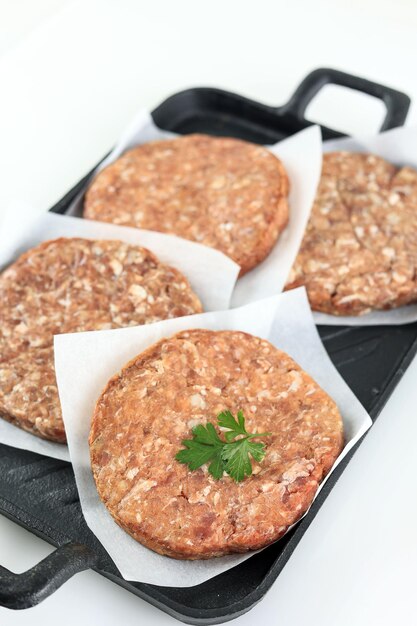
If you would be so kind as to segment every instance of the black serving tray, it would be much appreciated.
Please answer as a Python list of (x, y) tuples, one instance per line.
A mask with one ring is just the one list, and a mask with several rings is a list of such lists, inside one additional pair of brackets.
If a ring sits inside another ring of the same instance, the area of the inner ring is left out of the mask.
[[(349, 461), (354, 451), (337, 467), (318, 496), (306, 517), (281, 540), (232, 569), (198, 586), (189, 588), (171, 588), (125, 581), (104, 549), (88, 528), (83, 517), (70, 464), (0, 444), (0, 512), (57, 547), (56, 551), (27, 572), (17, 575), (0, 566), (0, 605), (14, 609), (26, 608), (37, 604), (77, 572), (91, 568), (178, 619), (191, 624), (216, 624), (230, 620), (247, 611), (263, 597), (279, 574), (317, 512)], [(310, 125), (304, 116), (307, 105), (324, 84), (331, 83), (358, 90), (383, 100), (386, 106), (386, 116), (382, 126), (383, 131), (404, 124), (410, 103), (407, 95), (378, 84), (331, 69), (319, 69), (307, 76), (286, 105), (277, 108), (266, 106), (231, 93), (211, 88), (196, 88), (181, 92), (165, 100), (152, 114), (157, 126), (180, 133), (200, 132), (233, 136), (264, 144), (273, 143)], [(348, 384), (375, 420), (417, 350), (417, 323), (398, 327), (320, 327), (320, 335), (332, 360)], [(50, 210), (63, 214), (89, 177), (90, 173)], [(336, 131), (322, 126), (324, 139), (343, 136)]]

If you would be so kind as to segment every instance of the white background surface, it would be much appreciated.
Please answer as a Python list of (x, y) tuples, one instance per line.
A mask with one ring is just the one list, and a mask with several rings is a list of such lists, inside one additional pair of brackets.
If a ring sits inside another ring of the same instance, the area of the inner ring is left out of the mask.
[[(193, 85), (210, 85), (229, 89), (271, 104), (282, 104), (305, 74), (318, 66), (333, 66), (402, 89), (417, 101), (415, 63), (417, 56), (417, 3), (413, 0), (321, 0), (193, 1), (86, 0), (76, 3), (63, 0), (0, 0), (0, 210), (14, 197), (27, 197), (44, 210), (55, 201), (112, 146), (119, 132), (139, 106), (152, 107), (174, 91)], [(415, 465), (417, 433), (417, 361), (413, 362), (388, 405), (310, 527), (271, 591), (255, 609), (235, 622), (239, 626), (258, 624), (289, 626), (382, 626), (394, 624), (417, 624), (417, 611), (414, 598), (417, 569), (417, 494)], [(1, 626), (46, 626), (82, 624), (162, 626), (175, 623), (172, 619), (91, 571), (77, 576), (38, 607), (17, 613), (0, 609)], [(328, 88), (311, 107), (310, 117), (346, 131), (368, 132), (375, 130), (384, 110), (377, 102)], [(0, 516), (0, 564), (21, 572), (51, 551), (51, 547)], [(416, 107), (409, 115), (409, 123), (417, 123)]]

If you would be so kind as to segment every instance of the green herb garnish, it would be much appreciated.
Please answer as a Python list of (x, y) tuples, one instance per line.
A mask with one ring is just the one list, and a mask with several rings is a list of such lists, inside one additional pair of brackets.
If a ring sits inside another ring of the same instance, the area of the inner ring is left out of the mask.
[(262, 461), (266, 453), (265, 444), (251, 441), (255, 438), (268, 436), (272, 433), (247, 433), (245, 426), (245, 419), (241, 410), (237, 414), (237, 419), (228, 411), (224, 411), (217, 416), (218, 427), (228, 429), (224, 434), (225, 440), (221, 439), (214, 426), (210, 423), (192, 428), (193, 439), (182, 440), (182, 444), (186, 448), (179, 451), (175, 457), (178, 461), (187, 465), (190, 470), (195, 470), (208, 462), (208, 472), (218, 481), (225, 472), (238, 483), (252, 474), (251, 456), (257, 462)]

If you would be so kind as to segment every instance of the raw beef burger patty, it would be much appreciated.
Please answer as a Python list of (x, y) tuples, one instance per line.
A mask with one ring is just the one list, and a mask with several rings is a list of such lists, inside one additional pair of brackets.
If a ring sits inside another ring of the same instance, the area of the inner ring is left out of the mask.
[(148, 250), (118, 241), (101, 241), (62, 238), (44, 243), (26, 252), (0, 275), (0, 294), (2, 305), (0, 331), (0, 415), (7, 420), (40, 437), (59, 442), (66, 441), (55, 378), (53, 354), (53, 334), (114, 328), (149, 323), (168, 318), (202, 312), (201, 303), (182, 274), (176, 270), (163, 264)]
[(241, 266), (241, 275), (258, 265), (268, 255), (288, 221), (288, 205), (289, 181), (281, 161), (264, 147), (232, 138), (219, 138), (202, 135), (189, 135), (172, 140), (151, 142), (132, 149), (97, 175), (86, 193), (84, 215), (88, 218), (174, 234), (216, 248), (230, 257)]
[[(262, 548), (282, 536), (291, 524), (298, 520), (310, 505), (319, 483), (335, 461), (343, 446), (342, 419), (334, 402), (290, 357), (266, 341), (242, 332), (226, 331), (191, 330), (157, 342), (135, 358), (108, 382), (95, 407), (90, 435), (90, 447), (92, 468), (99, 495), (118, 524), (142, 544), (160, 553), (179, 559), (201, 559)], [(261, 439), (266, 443), (266, 456), (260, 464), (252, 462), (253, 474), (238, 484), (225, 474), (218, 482), (208, 472), (205, 466), (193, 472), (174, 458), (182, 447), (181, 440), (191, 438), (191, 427), (211, 421), (217, 428), (217, 415), (226, 408), (235, 415), (240, 408), (245, 415), (247, 431), (253, 432), (271, 432), (270, 436)]]
[(417, 301), (417, 172), (408, 166), (398, 169), (381, 158), (374, 155), (342, 152), (324, 154), (321, 181), (301, 248), (289, 278), (287, 289), (302, 285), (306, 286), (311, 306), (315, 310), (336, 315), (360, 315), (377, 309), (389, 309)]

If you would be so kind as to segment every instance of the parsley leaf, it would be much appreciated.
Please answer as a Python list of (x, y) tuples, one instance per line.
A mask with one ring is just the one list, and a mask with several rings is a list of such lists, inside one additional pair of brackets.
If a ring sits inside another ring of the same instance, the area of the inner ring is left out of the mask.
[(204, 444), (215, 445), (220, 445), (222, 446), (224, 442), (220, 439), (214, 427), (210, 422), (205, 426), (201, 425), (195, 426), (192, 430), (195, 440), (199, 442)]
[(195, 470), (206, 463), (211, 462), (209, 466), (209, 471), (215, 479), (220, 479), (223, 474), (223, 465), (221, 455), (224, 443), (219, 437), (213, 425), (209, 422), (206, 426), (200, 425), (196, 426), (192, 431), (194, 436), (193, 440), (183, 440), (182, 443), (186, 448), (177, 453), (175, 458), (180, 462), (188, 465), (190, 470)]
[(225, 463), (225, 471), (237, 482), (242, 481), (246, 476), (250, 476), (252, 473), (252, 467), (249, 454), (257, 461), (261, 461), (265, 457), (264, 443), (254, 443), (249, 438), (245, 438), (239, 440), (228, 446), (224, 446), (222, 454), (222, 458)]
[(238, 419), (236, 420), (230, 411), (224, 411), (218, 415), (218, 425), (221, 427), (230, 429), (228, 430), (230, 431), (225, 433), (225, 437), (227, 442), (231, 441), (240, 434), (243, 435), (247, 434), (245, 426), (245, 420), (242, 411), (238, 411), (237, 417)]
[(224, 433), (225, 441), (221, 439), (212, 424), (199, 425), (192, 429), (193, 439), (183, 440), (182, 444), (186, 448), (179, 451), (175, 458), (180, 462), (188, 465), (190, 470), (195, 470), (209, 462), (208, 471), (217, 480), (221, 478), (225, 472), (238, 483), (252, 474), (251, 456), (257, 462), (262, 461), (266, 453), (265, 444), (253, 442), (253, 438), (267, 436), (271, 433), (247, 433), (245, 425), (245, 419), (242, 411), (238, 411), (236, 419), (230, 411), (224, 411), (217, 416), (218, 427), (229, 429)]
[(209, 473), (217, 480), (219, 480), (222, 478), (224, 471), (224, 464), (222, 456), (222, 448), (217, 451), (208, 468)]

